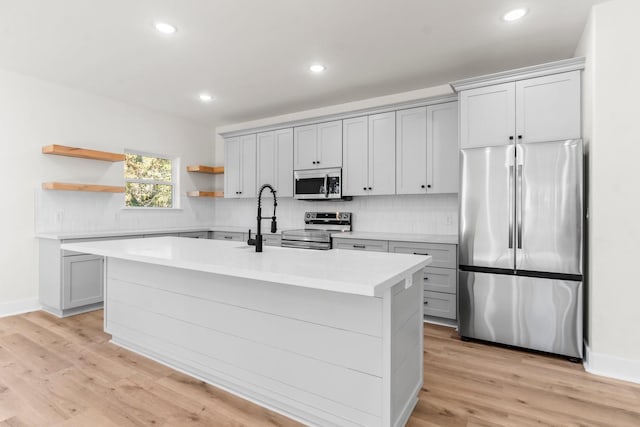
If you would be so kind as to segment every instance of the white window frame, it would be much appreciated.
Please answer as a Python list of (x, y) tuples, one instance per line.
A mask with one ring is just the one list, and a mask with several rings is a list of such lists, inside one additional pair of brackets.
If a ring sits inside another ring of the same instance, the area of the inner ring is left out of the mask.
[[(136, 150), (125, 149), (123, 153), (127, 154), (138, 155), (146, 157), (151, 157), (169, 160), (171, 161), (171, 182), (162, 181), (126, 178), (126, 160), (124, 163), (123, 174), (125, 182), (125, 204), (122, 209), (127, 210), (160, 210), (164, 211), (171, 210), (181, 210), (179, 192), (179, 176), (180, 158), (167, 155)], [(156, 207), (134, 206), (126, 206), (126, 189), (127, 183), (157, 184), (164, 185), (170, 185), (172, 189), (172, 207)]]

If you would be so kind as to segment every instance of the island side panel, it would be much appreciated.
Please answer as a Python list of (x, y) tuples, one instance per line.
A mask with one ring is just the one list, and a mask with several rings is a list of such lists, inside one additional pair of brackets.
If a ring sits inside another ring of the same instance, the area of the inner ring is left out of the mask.
[(418, 401), (418, 394), (423, 384), (423, 294), (422, 271), (412, 274), (409, 288), (404, 279), (386, 292), (383, 301), (383, 345), (384, 349), (383, 358), (383, 400), (389, 404), (383, 408), (383, 425), (396, 426), (404, 426)]
[(108, 262), (105, 322), (114, 342), (146, 355), (310, 424), (331, 425), (382, 425), (382, 299), (302, 288), (110, 258)]

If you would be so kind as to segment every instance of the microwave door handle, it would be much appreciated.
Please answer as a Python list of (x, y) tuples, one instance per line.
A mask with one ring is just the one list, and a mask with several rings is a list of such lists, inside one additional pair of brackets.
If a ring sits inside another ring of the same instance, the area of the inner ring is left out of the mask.
[(325, 198), (328, 198), (329, 194), (328, 181), (328, 174), (325, 174), (324, 181), (325, 194)]

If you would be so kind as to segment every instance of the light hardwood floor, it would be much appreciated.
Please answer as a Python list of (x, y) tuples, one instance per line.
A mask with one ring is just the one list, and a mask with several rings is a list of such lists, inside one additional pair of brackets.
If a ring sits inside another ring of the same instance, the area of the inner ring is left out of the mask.
[[(102, 311), (61, 319), (39, 312), (0, 319), (0, 426), (290, 426), (299, 425), (291, 420), (109, 343), (109, 336), (102, 332)], [(640, 426), (640, 386), (586, 374), (581, 365), (557, 358), (477, 343), (461, 342), (452, 329), (425, 324), (425, 384), (417, 407), (407, 425), (414, 426), (529, 426), (533, 425), (584, 426)]]

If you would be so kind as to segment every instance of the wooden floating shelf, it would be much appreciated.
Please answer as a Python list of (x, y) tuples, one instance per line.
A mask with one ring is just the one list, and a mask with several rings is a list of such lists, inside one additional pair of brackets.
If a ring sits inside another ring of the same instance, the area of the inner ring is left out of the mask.
[(125, 187), (117, 186), (111, 186), (88, 184), (65, 183), (57, 182), (47, 182), (42, 184), (42, 188), (46, 190), (53, 190), (76, 191), (94, 192), (115, 193), (125, 193)]
[(191, 166), (187, 166), (187, 172), (196, 172), (212, 174), (223, 174), (224, 172), (224, 166), (217, 166), (193, 165), (189, 165)]
[(126, 160), (124, 154), (106, 152), (80, 148), (57, 145), (42, 146), (42, 154), (48, 154), (66, 156), (113, 162), (118, 162)]
[(216, 197), (214, 198), (224, 197), (224, 192), (220, 191), (189, 191), (191, 192), (187, 192), (187, 196), (190, 197), (210, 197), (208, 198)]

